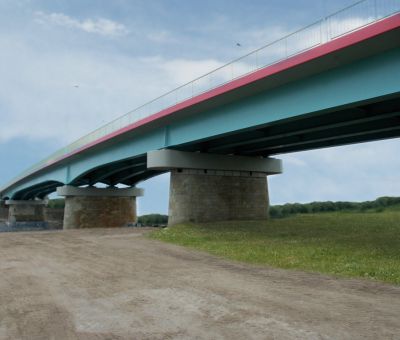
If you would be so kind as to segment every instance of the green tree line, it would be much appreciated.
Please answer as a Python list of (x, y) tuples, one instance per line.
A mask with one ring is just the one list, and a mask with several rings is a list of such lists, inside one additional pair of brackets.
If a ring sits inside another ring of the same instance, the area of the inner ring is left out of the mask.
[(143, 225), (149, 226), (154, 225), (166, 225), (168, 222), (168, 217), (167, 215), (157, 214), (147, 214), (149, 215), (145, 215), (139, 216), (138, 221), (138, 223), (140, 223)]
[(334, 202), (330, 201), (322, 202), (314, 202), (301, 204), (299, 203), (289, 203), (282, 205), (275, 205), (270, 207), (270, 216), (273, 218), (277, 218), (284, 217), (295, 214), (302, 214), (326, 212), (345, 211), (355, 211), (364, 212), (370, 210), (378, 212), (383, 211), (385, 208), (396, 205), (400, 205), (400, 197), (380, 197), (373, 201), (357, 202), (350, 202), (342, 201)]
[[(323, 202), (315, 202), (300, 204), (302, 203), (289, 203), (282, 205), (275, 205), (270, 207), (270, 216), (273, 218), (280, 218), (296, 214), (321, 213), (321, 212), (352, 211), (357, 212), (374, 211), (379, 212), (390, 206), (400, 205), (400, 197), (380, 197), (373, 201), (357, 202), (340, 201), (336, 202), (329, 201)], [(168, 216), (160, 214), (149, 214), (147, 215), (143, 215), (138, 218), (138, 222), (144, 225), (166, 225), (168, 222)], [(65, 203), (63, 199), (53, 199), (49, 201), (48, 206), (52, 208), (63, 208)]]

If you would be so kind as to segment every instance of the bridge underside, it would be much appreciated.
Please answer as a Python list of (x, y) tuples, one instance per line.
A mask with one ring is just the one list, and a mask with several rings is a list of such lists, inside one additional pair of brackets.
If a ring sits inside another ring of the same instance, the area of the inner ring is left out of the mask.
[(48, 195), (56, 191), (56, 188), (61, 186), (64, 184), (63, 183), (55, 181), (45, 181), (47, 182), (40, 183), (34, 186), (26, 188), (15, 193), (12, 198), (14, 200), (30, 200), (35, 198), (42, 199), (43, 199)]
[[(299, 151), (392, 138), (400, 137), (400, 92), (396, 94), (380, 98), (376, 98), (350, 106), (336, 108), (316, 113), (312, 113), (285, 120), (280, 120), (264, 125), (258, 126), (252, 129), (242, 130), (210, 138), (174, 146), (169, 148), (183, 151), (250, 156), (267, 156)], [(92, 185), (99, 183), (111, 186), (119, 184), (131, 186), (150, 178), (166, 172), (166, 170), (147, 169), (146, 153), (132, 158), (106, 164), (91, 170), (74, 179), (70, 184), (75, 186)], [(53, 192), (65, 183), (57, 181), (46, 181), (16, 192), (12, 198), (23, 200), (37, 198), (41, 199)]]
[[(285, 121), (278, 121), (255, 129), (242, 131), (207, 140), (196, 141), (173, 147), (173, 149), (184, 151), (266, 157), (273, 155), (329, 147), (400, 137), (400, 92), (399, 94), (358, 105), (306, 115)], [(92, 185), (99, 182), (109, 185), (124, 184), (129, 186), (163, 173), (163, 171), (149, 170), (146, 163), (146, 154), (132, 159), (110, 164), (87, 173), (75, 181), (74, 185)]]
[(110, 186), (114, 186), (118, 184), (122, 184), (130, 186), (163, 173), (167, 171), (151, 170), (147, 169), (146, 154), (130, 159), (112, 163), (92, 170), (75, 179), (71, 184), (76, 186), (89, 185), (93, 185), (97, 183), (102, 183)]
[[(387, 97), (376, 99), (349, 107), (344, 107), (317, 113), (300, 116), (293, 119), (278, 121), (254, 129), (241, 131), (205, 140), (196, 141), (172, 147), (174, 149), (183, 151), (265, 157), (273, 155), (350, 144), (400, 137), (400, 93)], [(110, 163), (87, 172), (77, 178), (69, 184), (77, 186), (92, 185), (99, 183), (111, 186), (120, 184), (131, 186), (155, 176), (166, 172), (166, 170), (147, 169), (146, 153), (131, 159)], [(55, 181), (48, 181), (20, 191), (14, 195), (13, 199), (23, 199), (42, 198), (56, 190), (62, 183)]]
[(189, 143), (178, 147), (179, 150), (187, 151), (250, 156), (265, 156), (329, 147), (400, 137), (400, 93), (389, 97), (372, 100), (368, 102), (350, 107), (337, 108), (333, 110), (328, 110), (315, 114), (309, 114), (285, 121), (278, 121), (255, 129), (247, 130), (204, 141)]

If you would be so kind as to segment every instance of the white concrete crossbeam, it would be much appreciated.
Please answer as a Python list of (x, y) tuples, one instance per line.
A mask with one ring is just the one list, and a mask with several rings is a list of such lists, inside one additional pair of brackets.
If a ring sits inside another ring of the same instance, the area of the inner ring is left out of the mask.
[(79, 196), (116, 197), (136, 197), (144, 195), (144, 190), (140, 188), (132, 187), (134, 188), (107, 188), (85, 187), (77, 187), (71, 186), (65, 185), (67, 186), (57, 187), (57, 194), (60, 196)]
[(283, 170), (282, 167), (282, 161), (274, 158), (264, 158), (240, 156), (224, 155), (215, 154), (186, 152), (166, 149), (147, 152), (147, 168), (150, 169), (164, 170), (177, 169), (199, 169), (216, 170), (257, 172), (264, 173), (268, 175), (281, 174)]
[(5, 203), (7, 205), (47, 205), (48, 201), (49, 200), (6, 200)]

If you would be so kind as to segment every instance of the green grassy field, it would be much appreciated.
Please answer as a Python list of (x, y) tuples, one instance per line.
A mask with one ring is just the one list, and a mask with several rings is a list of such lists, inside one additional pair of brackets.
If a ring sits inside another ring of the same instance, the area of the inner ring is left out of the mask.
[(179, 225), (154, 232), (148, 237), (205, 251), (215, 255), (234, 260), (257, 264), (263, 264), (275, 267), (293, 269), (331, 274), (338, 276), (359, 277), (383, 281), (400, 285), (400, 211), (399, 207), (391, 207), (382, 212), (347, 212), (307, 214), (266, 221), (227, 222)]

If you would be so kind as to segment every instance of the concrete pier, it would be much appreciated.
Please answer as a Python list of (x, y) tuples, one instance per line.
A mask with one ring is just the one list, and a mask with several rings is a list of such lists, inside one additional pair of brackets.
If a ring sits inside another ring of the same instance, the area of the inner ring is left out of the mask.
[(4, 200), (0, 200), (0, 221), (6, 221), (8, 220), (9, 210), (8, 206), (6, 205)]
[(63, 229), (64, 213), (64, 208), (52, 208), (46, 207), (44, 211), (45, 216), (45, 220), (50, 230), (51, 229)]
[(173, 170), (171, 174), (169, 212), (169, 225), (172, 225), (183, 222), (201, 222), (231, 220), (244, 220), (267, 219), (268, 215), (269, 202), (267, 182), (266, 173), (239, 172), (229, 171), (201, 170), (181, 169), (183, 170)]
[(202, 222), (232, 220), (252, 220), (268, 218), (269, 201), (267, 179), (267, 175), (282, 174), (282, 161), (274, 158), (265, 158), (178, 151), (176, 150), (165, 149), (153, 151), (147, 154), (147, 165), (149, 169), (171, 170), (170, 194), (169, 203), (169, 225), (185, 222)]
[(8, 207), (8, 222), (12, 224), (18, 222), (45, 222), (45, 217), (44, 208), (48, 201), (42, 200), (9, 200), (5, 202)]
[(126, 188), (122, 189), (116, 188), (96, 188), (92, 187), (82, 188), (68, 186), (56, 188), (58, 195), (65, 196), (65, 205), (63, 229), (97, 228), (112, 227), (124, 227), (136, 222), (137, 218), (136, 205), (136, 196), (143, 196), (143, 190), (136, 188)]

